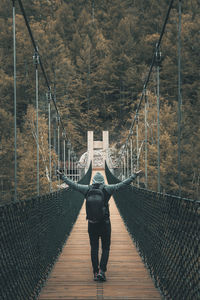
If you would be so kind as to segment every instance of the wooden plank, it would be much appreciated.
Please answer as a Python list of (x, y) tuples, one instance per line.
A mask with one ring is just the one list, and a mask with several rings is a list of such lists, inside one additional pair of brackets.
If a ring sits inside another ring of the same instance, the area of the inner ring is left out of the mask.
[(145, 268), (129, 235), (116, 206), (113, 199), (110, 199), (110, 206), (112, 230), (111, 248), (108, 266), (108, 270), (106, 274), (107, 278), (107, 282), (94, 282), (90, 257), (90, 252), (89, 239), (87, 231), (87, 224), (85, 214), (85, 205), (83, 205), (76, 223), (59, 258), (50, 275), (48, 280), (39, 297), (40, 300), (44, 299), (48, 300), (69, 299), (71, 300), (76, 299), (121, 299), (138, 299), (149, 300), (162, 299), (159, 293), (155, 288), (147, 270)]

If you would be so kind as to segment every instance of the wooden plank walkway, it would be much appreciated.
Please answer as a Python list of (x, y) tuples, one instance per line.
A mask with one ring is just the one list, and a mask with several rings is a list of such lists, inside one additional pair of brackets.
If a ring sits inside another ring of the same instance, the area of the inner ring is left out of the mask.
[(85, 217), (85, 205), (83, 205), (78, 218), (63, 250), (49, 277), (49, 278), (38, 299), (40, 300), (79, 299), (111, 299), (116, 300), (135, 299), (152, 300), (161, 299), (160, 293), (156, 290), (152, 281), (140, 258), (123, 222), (113, 199), (110, 199), (110, 206), (112, 232), (110, 256), (106, 272), (107, 282), (94, 282), (90, 257), (90, 252), (89, 239), (87, 231), (87, 223)]

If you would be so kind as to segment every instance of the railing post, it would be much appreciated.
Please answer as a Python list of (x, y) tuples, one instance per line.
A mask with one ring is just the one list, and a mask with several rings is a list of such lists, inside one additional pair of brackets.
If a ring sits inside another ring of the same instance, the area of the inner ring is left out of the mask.
[(16, 107), (16, 32), (15, 9), (15, 0), (12, 0), (13, 4), (13, 67), (14, 75), (13, 73), (14, 87), (14, 201), (17, 201), (17, 121), (16, 114), (17, 116)]

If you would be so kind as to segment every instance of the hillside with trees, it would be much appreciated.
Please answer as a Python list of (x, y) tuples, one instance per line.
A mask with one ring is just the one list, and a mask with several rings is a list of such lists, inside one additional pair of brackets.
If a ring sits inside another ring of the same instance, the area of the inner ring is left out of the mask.
[[(94, 130), (96, 139), (101, 137), (102, 130), (109, 130), (111, 147), (116, 151), (125, 141), (139, 101), (143, 86), (162, 27), (170, 1), (166, 0), (122, 0), (111, 1), (79, 0), (74, 1), (64, 0), (22, 0), (23, 4), (48, 77), (68, 136), (79, 156), (86, 151), (86, 138), (87, 130)], [(181, 151), (181, 172), (183, 196), (198, 199), (199, 195), (200, 167), (199, 159), (200, 147), (200, 61), (199, 57), (200, 39), (200, 5), (198, 0), (191, 0), (182, 2), (182, 30), (181, 34), (182, 48), (182, 122)], [(21, 199), (32, 197), (36, 194), (35, 179), (36, 142), (34, 137), (35, 127), (35, 67), (33, 61), (34, 52), (22, 14), (16, 1), (17, 78), (17, 105), (19, 194)], [(174, 1), (161, 46), (162, 58), (160, 76), (161, 112), (161, 190), (166, 193), (177, 194), (178, 189), (177, 166), (177, 108), (178, 96), (177, 47), (178, 1)], [(13, 107), (13, 51), (12, 28), (12, 1), (2, 0), (0, 4), (0, 88), (1, 94), (0, 117), (0, 139), (1, 145), (0, 154), (1, 168), (0, 175), (1, 185), (0, 202), (4, 203), (13, 199), (14, 179), (14, 130)], [(153, 71), (148, 88), (149, 111), (148, 116), (149, 129), (148, 134), (148, 160), (149, 188), (156, 191), (157, 158), (156, 107), (156, 70)], [(48, 114), (45, 82), (39, 70), (39, 121), (41, 125), (40, 139), (43, 146), (40, 150), (40, 167), (41, 189), (44, 194), (48, 189), (48, 170), (46, 166), (48, 143)], [(142, 108), (140, 114), (140, 144), (144, 138), (144, 113)], [(144, 149), (142, 149), (140, 167), (144, 166)], [(55, 167), (56, 148), (53, 152), (52, 167)], [(52, 111), (52, 122), (55, 122), (55, 111)]]

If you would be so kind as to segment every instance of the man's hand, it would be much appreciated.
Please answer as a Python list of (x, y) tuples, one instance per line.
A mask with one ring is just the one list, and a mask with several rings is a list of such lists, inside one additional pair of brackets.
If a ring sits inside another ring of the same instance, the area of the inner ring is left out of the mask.
[(58, 169), (57, 171), (57, 175), (61, 176), (62, 175), (64, 174), (60, 171)]
[(143, 171), (141, 170), (137, 171), (135, 171), (135, 175), (138, 176), (143, 176)]

